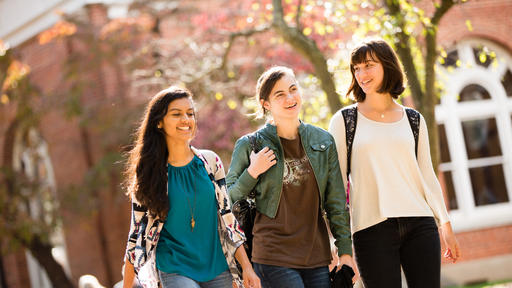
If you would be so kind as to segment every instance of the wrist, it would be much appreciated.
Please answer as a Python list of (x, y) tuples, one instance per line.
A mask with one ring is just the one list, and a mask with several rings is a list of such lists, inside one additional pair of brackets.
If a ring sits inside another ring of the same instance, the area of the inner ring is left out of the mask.
[(441, 225), (441, 228), (443, 231), (450, 232), (452, 231), (451, 222), (449, 221)]
[(259, 175), (256, 171), (255, 172), (252, 166), (249, 166), (247, 169), (247, 171), (251, 177), (254, 177), (252, 178), (257, 179)]

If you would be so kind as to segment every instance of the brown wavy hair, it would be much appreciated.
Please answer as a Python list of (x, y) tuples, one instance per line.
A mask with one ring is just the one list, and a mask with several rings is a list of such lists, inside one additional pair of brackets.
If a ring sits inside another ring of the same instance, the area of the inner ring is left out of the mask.
[(346, 96), (349, 96), (351, 92), (357, 102), (363, 102), (367, 96), (357, 82), (355, 77), (354, 66), (358, 64), (366, 62), (368, 58), (373, 60), (382, 64), (384, 73), (384, 77), (382, 83), (377, 92), (380, 93), (389, 93), (393, 98), (397, 99), (405, 90), (404, 83), (406, 82), (406, 78), (396, 54), (392, 48), (384, 40), (373, 40), (364, 42), (354, 49), (351, 54), (350, 69), (352, 76), (352, 82)]
[(172, 86), (157, 93), (150, 101), (147, 106), (139, 127), (136, 132), (136, 138), (133, 149), (129, 153), (125, 173), (127, 190), (127, 194), (131, 197), (135, 197), (140, 204), (146, 208), (153, 217), (157, 216), (161, 219), (166, 219), (169, 208), (169, 202), (167, 194), (167, 171), (166, 166), (169, 153), (166, 143), (164, 129), (157, 127), (167, 113), (169, 104), (175, 100), (183, 98), (188, 98), (192, 100), (192, 95), (190, 91), (178, 87)]

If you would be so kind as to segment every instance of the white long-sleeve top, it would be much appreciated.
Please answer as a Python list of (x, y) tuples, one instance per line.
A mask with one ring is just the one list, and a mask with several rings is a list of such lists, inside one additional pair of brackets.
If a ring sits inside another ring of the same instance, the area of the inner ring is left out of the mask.
[[(416, 159), (414, 137), (404, 108), (401, 120), (390, 123), (379, 122), (366, 118), (362, 113), (358, 112), (356, 130), (352, 148), (350, 184), (350, 205), (352, 234), (381, 222), (390, 217), (426, 216), (434, 216), (438, 225), (443, 224), (449, 221), (442, 191), (431, 162), (427, 127), (423, 116), (420, 117), (420, 124), (418, 144), (418, 154)], [(329, 131), (334, 137), (336, 143), (341, 171), (345, 187), (347, 187), (346, 173), (347, 169), (347, 153), (345, 128), (343, 116), (339, 110), (332, 118), (329, 127)]]

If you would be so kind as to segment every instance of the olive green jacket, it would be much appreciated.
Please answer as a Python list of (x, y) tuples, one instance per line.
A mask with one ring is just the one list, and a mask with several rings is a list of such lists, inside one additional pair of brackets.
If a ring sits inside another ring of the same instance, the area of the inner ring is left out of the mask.
[[(299, 128), (299, 133), (302, 145), (312, 167), (320, 194), (320, 207), (329, 221), (331, 231), (336, 240), (335, 244), (338, 249), (338, 255), (347, 254), (352, 255), (352, 248), (349, 213), (346, 204), (346, 196), (342, 180), (335, 143), (331, 134), (320, 128), (301, 122)], [(250, 163), (251, 148), (248, 135), (241, 137), (235, 144), (230, 167), (226, 178), (229, 196), (233, 202), (246, 197), (253, 188), (256, 192), (256, 207), (259, 212), (271, 218), (275, 218), (279, 205), (283, 183), (284, 161), (284, 152), (278, 136), (276, 126), (267, 123), (264, 127), (255, 132), (258, 146), (262, 148), (267, 147), (273, 150), (277, 160), (276, 164), (256, 179), (251, 176), (247, 170)]]

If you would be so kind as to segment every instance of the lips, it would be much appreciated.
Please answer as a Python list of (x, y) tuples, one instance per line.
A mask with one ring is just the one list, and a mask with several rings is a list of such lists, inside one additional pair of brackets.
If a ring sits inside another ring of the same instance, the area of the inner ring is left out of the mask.
[(297, 105), (297, 103), (294, 104), (286, 107), (284, 108), (287, 109), (292, 109), (296, 107)]
[(373, 80), (368, 80), (364, 81), (361, 81), (361, 85), (366, 85), (372, 81)]

